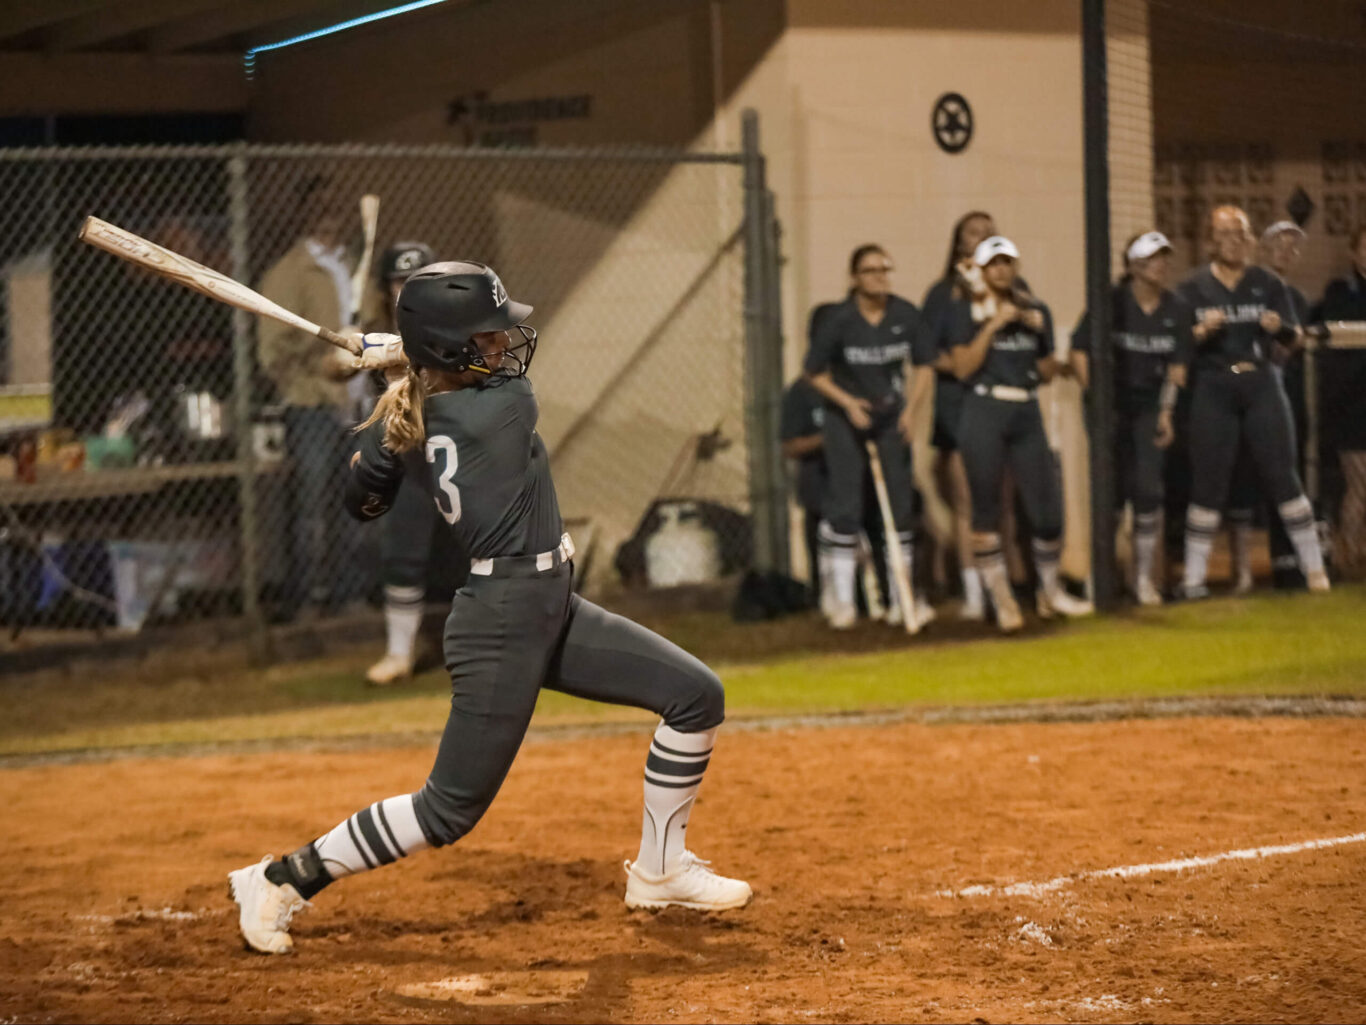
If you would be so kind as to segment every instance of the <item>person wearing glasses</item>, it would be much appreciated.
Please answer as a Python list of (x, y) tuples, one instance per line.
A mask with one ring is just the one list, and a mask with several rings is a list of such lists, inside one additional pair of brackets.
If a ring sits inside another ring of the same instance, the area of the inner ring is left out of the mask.
[(1256, 243), (1247, 214), (1236, 206), (1221, 206), (1212, 211), (1209, 223), (1210, 263), (1189, 275), (1176, 290), (1193, 310), (1194, 356), (1190, 366), (1191, 404), (1188, 429), (1192, 475), (1186, 524), (1183, 592), (1188, 599), (1206, 597), (1208, 561), (1228, 496), (1241, 441), (1247, 444), (1263, 491), (1275, 503), (1311, 592), (1330, 590), (1311, 504), (1296, 472), (1292, 433), (1284, 392), (1270, 366), (1276, 341), (1297, 336), (1298, 322), (1291, 295), (1279, 275), (1250, 262)]
[[(891, 292), (892, 261), (883, 246), (868, 244), (855, 248), (850, 261), (850, 295), (816, 325), (804, 366), (806, 377), (826, 404), (822, 430), (828, 474), (819, 533), (819, 557), (822, 575), (832, 591), (825, 605), (828, 623), (836, 629), (849, 629), (857, 619), (855, 600), (859, 534), (865, 514), (864, 476), (867, 471), (866, 439), (874, 442), (886, 481), (892, 515), (909, 575), (912, 569), (913, 492), (910, 449), (911, 421), (904, 398), (907, 364), (932, 364), (935, 353), (917, 350), (919, 312), (915, 305)], [(917, 599), (915, 610), (902, 611), (893, 586), (889, 587), (887, 621), (900, 624), (903, 614), (914, 615), (923, 626), (934, 614), (924, 599)], [(896, 579), (889, 565), (888, 581)]]

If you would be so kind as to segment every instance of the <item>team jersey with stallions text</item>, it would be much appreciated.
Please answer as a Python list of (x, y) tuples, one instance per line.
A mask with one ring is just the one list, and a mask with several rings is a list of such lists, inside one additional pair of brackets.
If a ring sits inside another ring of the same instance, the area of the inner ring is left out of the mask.
[(853, 297), (838, 304), (820, 319), (814, 328), (805, 366), (807, 373), (829, 372), (836, 385), (853, 395), (876, 402), (889, 397), (899, 399), (904, 391), (904, 363), (909, 360), (917, 365), (934, 362), (934, 351), (924, 352), (916, 344), (920, 314), (914, 304), (896, 296), (890, 296), (881, 321), (876, 325), (870, 324), (860, 312)]
[[(990, 342), (985, 359), (975, 373), (964, 381), (968, 388), (1002, 386), (1033, 390), (1039, 384), (1038, 361), (1054, 353), (1054, 331), (1051, 313), (1047, 306), (1040, 303), (1035, 306), (1044, 316), (1043, 330), (1036, 332), (1017, 320), (997, 331)], [(955, 303), (952, 309), (948, 336), (953, 347), (971, 345), (981, 326), (973, 320), (970, 303)]]
[[(1156, 401), (1170, 365), (1188, 363), (1193, 343), (1191, 332), (1191, 311), (1186, 302), (1170, 290), (1164, 290), (1153, 313), (1146, 313), (1138, 303), (1129, 287), (1122, 285), (1114, 290), (1112, 301), (1112, 333), (1115, 390), (1120, 396), (1143, 402)], [(1072, 337), (1073, 350), (1090, 353), (1089, 311), (1083, 315)]]
[[(473, 559), (536, 554), (554, 549), (560, 542), (563, 526), (545, 447), (536, 430), (538, 408), (530, 383), (524, 378), (510, 378), (494, 386), (441, 393), (428, 398), (424, 408), (426, 439), (421, 453), (427, 466), (424, 483), (444, 520), (455, 532)], [(371, 519), (386, 512), (406, 468), (414, 467), (414, 454), (398, 457), (382, 445), (383, 424), (374, 424), (360, 434), (360, 461), (353, 470), (347, 496), (348, 508), (361, 519)]]
[(1225, 325), (1194, 346), (1194, 368), (1226, 369), (1240, 362), (1262, 363), (1271, 357), (1274, 336), (1267, 334), (1260, 325), (1261, 316), (1268, 311), (1278, 312), (1285, 327), (1293, 327), (1299, 324), (1286, 283), (1273, 272), (1258, 266), (1248, 266), (1234, 289), (1225, 288), (1207, 265), (1190, 274), (1177, 288), (1177, 292), (1192, 308), (1192, 325), (1200, 323), (1208, 310), (1221, 310), (1226, 318)]

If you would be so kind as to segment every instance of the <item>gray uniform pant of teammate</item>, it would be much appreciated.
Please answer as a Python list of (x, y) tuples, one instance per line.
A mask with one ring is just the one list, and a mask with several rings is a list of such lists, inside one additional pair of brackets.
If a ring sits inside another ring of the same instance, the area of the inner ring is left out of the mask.
[(972, 504), (972, 529), (978, 533), (993, 533), (1000, 529), (1002, 485), (1006, 467), (1010, 466), (1035, 539), (1052, 542), (1061, 536), (1063, 524), (1060, 487), (1037, 401), (1013, 402), (967, 392), (958, 429), (958, 441), (968, 478)]
[[(822, 430), (825, 457), (828, 470), (827, 486), (822, 507), (822, 517), (836, 533), (853, 537), (863, 529), (865, 515), (864, 502), (864, 480), (868, 458), (864, 442), (865, 436), (856, 431), (842, 412), (827, 408)], [(889, 422), (871, 436), (877, 447), (883, 470), (894, 524), (898, 532), (911, 532), (913, 525), (913, 491), (910, 449), (900, 435), (895, 418), (889, 418)]]
[(432, 846), (449, 845), (471, 830), (493, 801), (520, 746), (542, 687), (585, 698), (651, 710), (679, 732), (700, 732), (717, 726), (724, 720), (724, 693), (719, 679), (702, 662), (651, 631), (573, 594), (571, 566), (537, 573), (533, 559), (497, 560), (499, 576), (473, 576), (456, 594), (445, 632), (445, 657), (452, 679), (452, 706), (431, 775), (413, 801), (420, 827)]
[(1264, 493), (1278, 506), (1304, 493), (1295, 466), (1293, 433), (1284, 392), (1268, 367), (1241, 374), (1223, 370), (1203, 370), (1195, 377), (1189, 418), (1190, 458), (1192, 470), (1190, 504), (1213, 510), (1223, 510), (1228, 498), (1241, 441), (1245, 442)]

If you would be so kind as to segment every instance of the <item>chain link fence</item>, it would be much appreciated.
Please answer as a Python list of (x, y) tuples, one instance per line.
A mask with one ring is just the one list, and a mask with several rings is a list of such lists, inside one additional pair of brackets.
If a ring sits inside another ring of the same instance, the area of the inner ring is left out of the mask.
[[(542, 341), (532, 370), (562, 506), (596, 587), (671, 585), (715, 579), (753, 565), (752, 504), (780, 493), (781, 479), (756, 480), (751, 464), (775, 457), (750, 434), (777, 414), (752, 355), (775, 337), (776, 277), (764, 264), (763, 226), (746, 219), (745, 184), (762, 189), (762, 157), (738, 154), (376, 147), (219, 147), (9, 151), (0, 154), (0, 452), (0, 613), (7, 628), (139, 628), (152, 623), (245, 614), (258, 626), (316, 608), (326, 614), (378, 597), (379, 526), (348, 523), (334, 491), (321, 511), (311, 497), (310, 464), (341, 472), (345, 432), (376, 395), (370, 380), (302, 382), (300, 368), (272, 358), (265, 324), (76, 242), (80, 222), (91, 213), (261, 289), (284, 305), (332, 304), (313, 319), (335, 328), (349, 316), (348, 280), (360, 252), (359, 196), (381, 197), (376, 255), (400, 240), (424, 241), (441, 259), (472, 258), (494, 265), (514, 296), (534, 304)], [(374, 275), (363, 286), (361, 321), (383, 327), (386, 305)]]

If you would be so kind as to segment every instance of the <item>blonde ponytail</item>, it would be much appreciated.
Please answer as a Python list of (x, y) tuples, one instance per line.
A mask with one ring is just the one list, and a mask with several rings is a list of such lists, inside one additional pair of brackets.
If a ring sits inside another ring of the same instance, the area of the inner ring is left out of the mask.
[(418, 371), (409, 365), (404, 376), (392, 382), (378, 400), (370, 417), (355, 430), (360, 431), (377, 422), (384, 422), (384, 444), (391, 452), (402, 453), (418, 447), (425, 441), (425, 427), (423, 409), (427, 395), (427, 389)]

